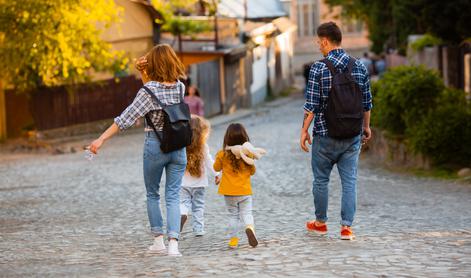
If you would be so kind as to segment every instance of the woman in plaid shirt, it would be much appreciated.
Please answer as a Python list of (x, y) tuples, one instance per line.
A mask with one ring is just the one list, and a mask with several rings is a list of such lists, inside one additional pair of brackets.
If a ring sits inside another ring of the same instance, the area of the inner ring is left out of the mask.
[[(185, 148), (169, 153), (163, 153), (160, 148), (160, 142), (152, 128), (146, 124), (145, 130), (146, 134), (144, 149), (144, 179), (147, 192), (147, 208), (151, 231), (154, 236), (154, 243), (148, 249), (153, 252), (162, 253), (167, 251), (164, 241), (163, 222), (160, 206), (160, 196), (159, 191), (161, 177), (164, 170), (166, 171), (165, 196), (167, 216), (168, 255), (175, 256), (181, 256), (178, 249), (178, 242), (180, 227), (180, 218), (179, 195), (182, 180), (185, 170), (187, 161)], [(173, 50), (169, 45), (164, 44), (156, 46), (144, 57), (139, 60), (137, 67), (141, 72), (144, 85), (150, 89), (161, 102), (167, 105), (179, 103), (183, 96), (185, 89), (184, 84), (177, 80), (185, 75), (185, 68)], [(97, 139), (89, 147), (91, 152), (96, 153), (103, 143), (121, 130), (131, 127), (137, 119), (149, 114), (151, 120), (158, 131), (163, 131), (163, 112), (161, 107), (151, 99), (144, 89), (140, 89), (132, 103), (123, 111), (121, 115), (115, 118), (113, 124)]]

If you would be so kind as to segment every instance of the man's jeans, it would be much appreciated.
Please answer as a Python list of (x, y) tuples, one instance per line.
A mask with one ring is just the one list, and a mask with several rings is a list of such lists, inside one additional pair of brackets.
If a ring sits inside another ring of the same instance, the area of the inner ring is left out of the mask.
[(160, 148), (160, 142), (154, 132), (147, 132), (146, 135), (144, 149), (144, 178), (147, 194), (147, 209), (152, 235), (158, 236), (163, 234), (163, 221), (160, 206), (160, 196), (159, 192), (161, 179), (164, 169), (166, 174), (165, 191), (165, 195), (167, 218), (167, 233), (168, 237), (178, 239), (180, 230), (180, 202), (179, 197), (182, 180), (186, 166), (187, 161), (185, 148), (168, 153), (163, 153)]
[(229, 213), (229, 233), (231, 238), (238, 236), (239, 223), (239, 219), (243, 219), (242, 220), (245, 226), (250, 225), (254, 226), (254, 220), (252, 214), (252, 195), (232, 196), (227, 196), (226, 194), (225, 199), (226, 206)]
[(313, 138), (312, 153), (312, 167), (314, 179), (313, 184), (313, 190), (316, 220), (323, 222), (327, 222), (328, 196), (328, 185), (331, 171), (335, 163), (337, 167), (341, 179), (342, 189), (341, 212), (341, 225), (351, 226), (353, 222), (356, 209), (356, 192), (357, 170), (361, 144), (361, 135), (350, 139), (334, 139), (327, 136), (316, 136)]
[(205, 194), (205, 187), (182, 187), (180, 195), (180, 205), (181, 215), (188, 215), (190, 211), (192, 215), (192, 222), (193, 232), (198, 233), (204, 233), (204, 216)]

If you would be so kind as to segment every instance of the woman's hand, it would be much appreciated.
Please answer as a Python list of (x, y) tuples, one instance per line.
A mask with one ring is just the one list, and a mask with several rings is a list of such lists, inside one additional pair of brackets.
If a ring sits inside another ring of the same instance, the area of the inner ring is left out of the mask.
[(143, 56), (136, 59), (134, 60), (135, 64), (135, 67), (138, 71), (143, 72), (146, 68), (148, 64), (147, 60), (145, 56)]
[(99, 138), (95, 140), (90, 144), (91, 145), (87, 147), (92, 153), (97, 154), (98, 150), (99, 149), (100, 149), (104, 142), (104, 140), (100, 138)]

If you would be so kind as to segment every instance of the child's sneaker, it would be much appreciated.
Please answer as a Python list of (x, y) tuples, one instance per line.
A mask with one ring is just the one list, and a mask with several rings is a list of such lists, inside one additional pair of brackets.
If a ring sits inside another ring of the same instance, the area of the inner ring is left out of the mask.
[(255, 247), (258, 245), (258, 241), (255, 235), (254, 229), (252, 225), (247, 225), (245, 230), (246, 232), (249, 243), (250, 246)]
[(181, 224), (180, 233), (182, 232), (184, 225), (187, 220), (188, 216), (184, 214), (185, 215), (181, 215)]
[(309, 232), (313, 232), (320, 235), (324, 235), (327, 234), (327, 225), (324, 223), (317, 221), (313, 220), (315, 221), (309, 221), (306, 223), (306, 227)]
[(153, 245), (149, 246), (149, 251), (153, 253), (165, 253), (166, 251), (166, 247), (164, 243), (163, 235), (161, 235), (159, 236), (154, 238), (154, 242)]
[(229, 247), (233, 249), (237, 248), (238, 246), (238, 244), (239, 238), (235, 237), (232, 237), (229, 242)]
[(342, 226), (341, 231), (341, 239), (344, 240), (351, 240), (355, 239), (355, 236), (351, 228), (352, 227), (346, 226)]
[(198, 237), (202, 237), (205, 233), (204, 231), (197, 231), (193, 233), (196, 235), (194, 236)]
[(178, 257), (182, 256), (178, 249), (178, 241), (174, 239), (170, 240), (169, 239), (168, 248), (168, 256), (174, 256)]

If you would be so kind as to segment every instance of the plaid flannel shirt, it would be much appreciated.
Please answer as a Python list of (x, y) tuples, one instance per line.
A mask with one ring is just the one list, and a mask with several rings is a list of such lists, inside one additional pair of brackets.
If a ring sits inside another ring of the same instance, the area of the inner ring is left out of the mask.
[[(314, 120), (313, 135), (327, 136), (328, 132), (324, 115), (328, 97), (332, 84), (332, 76), (328, 68), (324, 63), (318, 61), (311, 66), (307, 87), (305, 94), (305, 99), (304, 110), (315, 114)], [(372, 98), (370, 86), (370, 81), (368, 72), (365, 66), (357, 59), (352, 70), (352, 75), (359, 86), (363, 96), (363, 106), (365, 112), (372, 109)], [(346, 71), (350, 56), (342, 49), (336, 49), (329, 52), (326, 58), (330, 60), (334, 65), (336, 69), (342, 72)]]
[[(156, 129), (160, 131), (163, 130), (163, 123), (164, 125), (162, 107), (152, 99), (150, 95), (141, 87), (133, 101), (120, 115), (113, 120), (119, 127), (121, 131), (132, 126), (138, 118), (143, 117), (148, 113), (150, 118)], [(175, 85), (165, 85), (155, 81), (151, 81), (143, 84), (150, 89), (162, 103), (168, 105), (180, 103), (184, 96), (185, 86), (182, 82), (178, 81)], [(146, 124), (146, 130), (152, 130), (152, 128)]]

